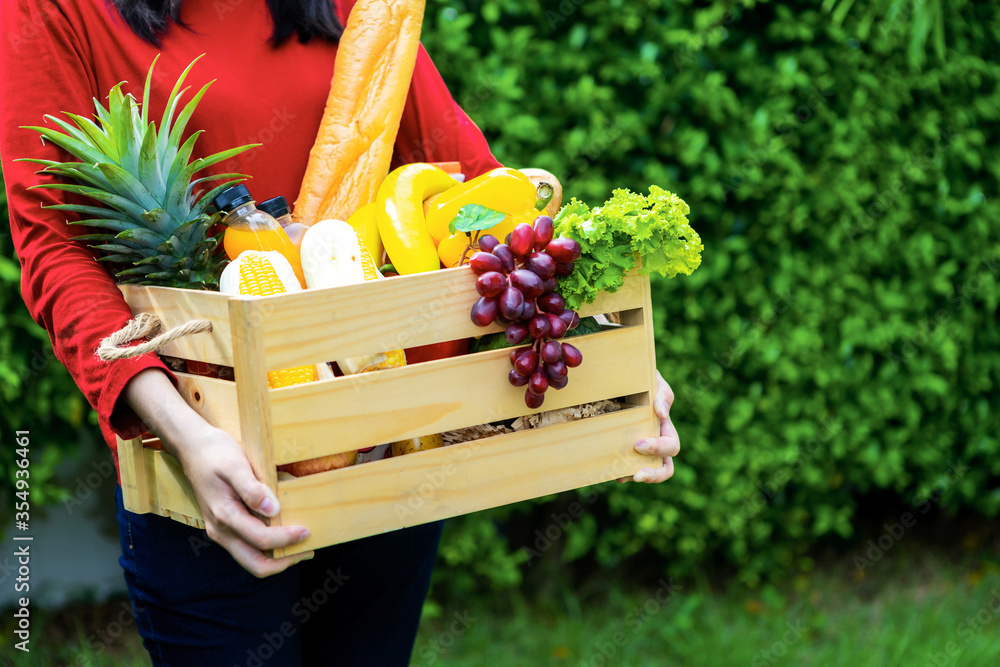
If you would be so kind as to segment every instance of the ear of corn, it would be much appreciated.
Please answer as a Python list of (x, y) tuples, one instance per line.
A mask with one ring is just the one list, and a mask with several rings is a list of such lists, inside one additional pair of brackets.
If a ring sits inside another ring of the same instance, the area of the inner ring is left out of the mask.
[[(301, 287), (288, 260), (277, 251), (243, 251), (224, 271), (220, 279), (220, 291), (224, 293), (254, 296), (269, 296), (283, 293), (300, 291)], [(311, 365), (268, 372), (268, 383), (271, 388), (284, 387), (317, 380), (317, 371), (316, 366)]]
[[(346, 222), (335, 220), (323, 220), (311, 226), (305, 234), (301, 247), (303, 270), (308, 288), (320, 288), (346, 285), (384, 278), (377, 269), (373, 258), (359, 233)], [(403, 350), (392, 350), (388, 352), (338, 360), (338, 365), (345, 374), (354, 374), (389, 368), (405, 366), (405, 355)]]

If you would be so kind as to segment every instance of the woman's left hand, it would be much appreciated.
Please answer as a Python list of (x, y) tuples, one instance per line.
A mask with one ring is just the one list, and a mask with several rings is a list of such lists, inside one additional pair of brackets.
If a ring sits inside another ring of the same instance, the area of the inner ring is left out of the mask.
[(673, 457), (679, 453), (680, 447), (679, 437), (676, 430), (669, 417), (669, 412), (674, 400), (674, 393), (658, 371), (658, 391), (653, 402), (654, 412), (661, 418), (660, 437), (643, 439), (638, 441), (635, 446), (637, 452), (663, 457), (663, 465), (658, 468), (642, 468), (631, 477), (623, 477), (616, 481), (625, 482), (631, 479), (637, 482), (656, 483), (664, 482), (672, 476), (674, 472)]

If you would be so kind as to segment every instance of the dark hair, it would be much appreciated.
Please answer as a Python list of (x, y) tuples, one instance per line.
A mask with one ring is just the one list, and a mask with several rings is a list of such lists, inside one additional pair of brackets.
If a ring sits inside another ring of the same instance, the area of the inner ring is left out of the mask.
[[(275, 26), (270, 39), (276, 45), (280, 45), (297, 33), (300, 43), (307, 43), (314, 37), (337, 44), (344, 29), (336, 15), (333, 0), (266, 0)], [(108, 0), (117, 10), (123, 19), (138, 36), (159, 47), (161, 37), (172, 21), (180, 25), (180, 8), (182, 0)]]

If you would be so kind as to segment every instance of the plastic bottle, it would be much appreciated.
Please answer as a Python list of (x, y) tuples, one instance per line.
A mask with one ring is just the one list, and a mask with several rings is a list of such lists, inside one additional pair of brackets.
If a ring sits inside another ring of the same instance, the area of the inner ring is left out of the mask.
[(238, 184), (220, 193), (214, 200), (215, 207), (223, 213), (223, 223), (227, 225), (223, 241), (224, 248), (228, 257), (233, 261), (242, 252), (246, 250), (277, 251), (288, 259), (302, 287), (306, 286), (302, 271), (300, 255), (298, 249), (278, 222), (269, 214), (257, 208), (253, 199), (245, 185)]
[(285, 231), (296, 248), (300, 248), (303, 236), (308, 228), (304, 224), (293, 221), (289, 204), (284, 196), (278, 196), (267, 200), (257, 205), (258, 209), (264, 211), (274, 217)]

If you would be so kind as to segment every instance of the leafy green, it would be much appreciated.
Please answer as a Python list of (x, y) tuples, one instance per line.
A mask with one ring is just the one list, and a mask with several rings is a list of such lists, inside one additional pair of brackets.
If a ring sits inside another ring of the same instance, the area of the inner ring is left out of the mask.
[(489, 229), (495, 226), (504, 220), (506, 214), (477, 204), (467, 204), (461, 208), (456, 216), (448, 226), (451, 233), (463, 232), (467, 233)]
[(584, 302), (592, 302), (600, 291), (614, 292), (623, 285), (624, 277), (635, 265), (637, 256), (642, 258), (641, 272), (673, 277), (679, 273), (690, 275), (701, 263), (702, 242), (688, 222), (689, 207), (681, 198), (653, 184), (647, 197), (624, 189), (614, 190), (612, 198), (601, 207), (592, 209), (575, 198), (561, 210), (555, 219), (556, 235), (572, 238), (580, 243), (582, 252), (572, 274), (561, 279), (559, 285), (569, 307), (577, 308)]

